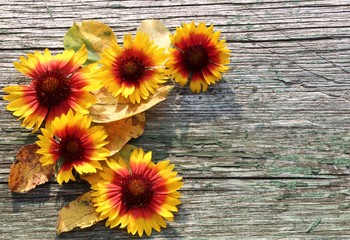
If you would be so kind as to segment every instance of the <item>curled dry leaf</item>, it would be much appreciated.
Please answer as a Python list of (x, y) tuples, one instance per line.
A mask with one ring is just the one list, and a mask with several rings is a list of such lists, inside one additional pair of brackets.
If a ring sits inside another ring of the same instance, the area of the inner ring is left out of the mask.
[(116, 41), (116, 37), (111, 28), (108, 26), (98, 21), (92, 20), (85, 21), (74, 23), (72, 27), (68, 31), (64, 37), (63, 43), (65, 49), (72, 49), (78, 51), (83, 44), (85, 44), (87, 48), (88, 52), (88, 58), (85, 64), (88, 64), (99, 61), (99, 54), (103, 52), (103, 50), (110, 47), (112, 41)]
[(95, 224), (100, 220), (99, 215), (96, 211), (91, 200), (91, 191), (82, 195), (61, 209), (58, 215), (58, 221), (56, 230), (58, 235), (59, 234), (70, 231), (76, 227), (85, 228), (89, 227)]
[(111, 122), (119, 120), (133, 116), (146, 110), (166, 99), (173, 86), (162, 86), (157, 89), (154, 94), (149, 99), (138, 104), (131, 104), (128, 100), (121, 96), (115, 97), (109, 92), (104, 88), (94, 93), (97, 98), (97, 103), (91, 106), (89, 110), (94, 122), (102, 123)]
[(155, 44), (159, 46), (159, 47), (166, 48), (170, 47), (171, 43), (170, 36), (169, 38), (170, 33), (168, 29), (165, 26), (160, 20), (143, 20), (140, 27), (137, 31), (147, 33), (152, 40), (153, 40)]
[(19, 151), (16, 156), (16, 161), (12, 164), (8, 181), (8, 186), (11, 191), (20, 193), (24, 193), (34, 188), (38, 185), (48, 182), (54, 173), (54, 169), (53, 165), (42, 166), (39, 160), (41, 157), (41, 155), (36, 153), (39, 148), (38, 144), (30, 144), (22, 147)]
[(145, 113), (143, 112), (136, 115), (127, 118), (112, 122), (104, 123), (99, 124), (103, 126), (106, 131), (108, 135), (106, 141), (110, 142), (106, 146), (107, 149), (110, 150), (110, 154), (112, 155), (119, 151), (131, 138), (136, 138), (140, 137), (143, 133), (145, 125)]

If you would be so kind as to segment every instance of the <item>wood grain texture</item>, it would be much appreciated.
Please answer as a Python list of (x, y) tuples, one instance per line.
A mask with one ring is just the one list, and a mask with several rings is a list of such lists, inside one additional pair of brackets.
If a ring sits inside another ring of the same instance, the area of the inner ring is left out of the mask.
[[(90, 0), (46, 1), (42, 0), (26, 1), (1, 0), (0, 5), (0, 88), (12, 84), (23, 84), (27, 81), (12, 65), (20, 56), (32, 51), (49, 48), (56, 52), (62, 51), (62, 38), (73, 22), (88, 19), (97, 19), (109, 25), (114, 31), (120, 41), (125, 33), (134, 32), (144, 19), (160, 19), (172, 31), (183, 22), (202, 21), (215, 25), (215, 30), (220, 30), (232, 51), (230, 70), (219, 83), (200, 95), (191, 93), (187, 88), (177, 87), (168, 99), (146, 113), (146, 128), (143, 136), (132, 143), (147, 150), (153, 150), (154, 160), (170, 159), (184, 178), (182, 204), (174, 222), (160, 233), (154, 233), (151, 238), (162, 239), (350, 239), (350, 65), (350, 1), (263, 0), (259, 1), (252, 0), (226, 1), (204, 0), (197, 3), (188, 0), (174, 1), (104, 1)], [(1, 196), (0, 239), (127, 239), (131, 238), (125, 231), (117, 229), (109, 230), (100, 223), (89, 229), (75, 231), (56, 237), (55, 231), (58, 209), (89, 189), (83, 183), (75, 183), (59, 186), (53, 182), (42, 186), (25, 195), (11, 194), (7, 187), (7, 182), (10, 166), (17, 152), (22, 145), (36, 140), (35, 136), (19, 127), (19, 122), (5, 109), (6, 103), (0, 100), (0, 182)]]

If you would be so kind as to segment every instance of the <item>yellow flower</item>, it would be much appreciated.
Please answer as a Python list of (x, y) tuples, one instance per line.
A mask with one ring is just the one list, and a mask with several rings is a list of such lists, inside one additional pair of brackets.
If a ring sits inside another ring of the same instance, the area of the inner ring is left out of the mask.
[(164, 67), (162, 65), (165, 61), (167, 57), (164, 53), (164, 48), (158, 48), (149, 38), (147, 34), (139, 32), (138, 31), (133, 42), (132, 37), (129, 33), (124, 36), (124, 49), (115, 42), (112, 43), (111, 48), (105, 50), (101, 55), (100, 63), (102, 64), (99, 77), (106, 88), (110, 92), (116, 97), (120, 95), (134, 103), (140, 103), (142, 99), (146, 100), (149, 96), (153, 94), (160, 84), (164, 83), (166, 78)]
[(219, 40), (220, 32), (213, 32), (213, 25), (207, 28), (205, 23), (200, 23), (197, 27), (193, 21), (192, 23), (182, 25), (182, 27), (178, 27), (173, 35), (170, 36), (174, 48), (170, 50), (170, 58), (166, 65), (169, 69), (169, 73), (182, 87), (190, 80), (190, 90), (198, 93), (201, 91), (206, 91), (209, 84), (214, 84), (222, 78), (221, 74), (229, 69), (227, 65), (229, 62), (229, 50), (224, 40)]
[(55, 118), (67, 113), (70, 108), (76, 111), (85, 114), (89, 113), (87, 109), (97, 100), (89, 91), (98, 90), (101, 85), (95, 80), (91, 79), (92, 70), (97, 67), (97, 63), (84, 68), (80, 68), (87, 58), (87, 51), (84, 44), (76, 54), (73, 50), (67, 50), (60, 54), (53, 56), (47, 48), (43, 54), (36, 51), (32, 54), (27, 54), (27, 58), (20, 56), (20, 62), (14, 62), (14, 66), (22, 73), (31, 79), (30, 85), (23, 86), (17, 85), (7, 86), (3, 90), (10, 95), (4, 96), (4, 99), (10, 102), (7, 106), (7, 110), (15, 112), (12, 114), (23, 120), (22, 126), (29, 128), (34, 128), (33, 132), (37, 131), (45, 119), (47, 127), (51, 122)]
[(183, 185), (182, 178), (177, 176), (177, 172), (172, 171), (175, 165), (169, 165), (169, 161), (161, 161), (155, 164), (151, 161), (151, 152), (146, 153), (141, 149), (136, 149), (131, 154), (129, 164), (126, 164), (120, 157), (118, 162), (113, 160), (107, 162), (110, 168), (103, 168), (100, 176), (104, 179), (91, 187), (96, 192), (92, 193), (94, 203), (97, 212), (101, 214), (101, 219), (107, 219), (106, 226), (113, 228), (117, 226), (121, 228), (127, 227), (128, 232), (134, 235), (137, 233), (140, 237), (145, 232), (149, 237), (154, 229), (159, 232), (161, 227), (166, 228), (166, 220), (173, 221), (174, 216), (172, 212), (178, 212), (176, 205), (181, 203), (179, 199), (180, 195), (178, 191)]
[(36, 152), (43, 155), (40, 159), (42, 165), (56, 164), (57, 174), (57, 182), (61, 184), (70, 180), (76, 180), (72, 172), (73, 169), (80, 174), (87, 173), (92, 173), (96, 172), (96, 169), (102, 169), (101, 165), (98, 161), (105, 160), (108, 155), (109, 157), (109, 151), (103, 147), (109, 142), (103, 141), (108, 137), (102, 126), (96, 126), (90, 127), (92, 118), (78, 113), (74, 115), (71, 109), (66, 115), (62, 114), (60, 118), (55, 118), (52, 122), (51, 126), (49, 130), (42, 128), (42, 135), (37, 136), (40, 140), (36, 142), (41, 148)]

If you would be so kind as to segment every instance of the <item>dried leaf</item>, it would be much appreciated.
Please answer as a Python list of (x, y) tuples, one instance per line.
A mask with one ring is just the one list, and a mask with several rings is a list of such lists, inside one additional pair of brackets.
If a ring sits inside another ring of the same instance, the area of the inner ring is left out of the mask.
[(128, 100), (121, 96), (116, 98), (109, 92), (104, 88), (94, 93), (97, 98), (97, 103), (91, 106), (89, 110), (94, 122), (102, 123), (111, 122), (119, 120), (133, 116), (146, 110), (166, 99), (167, 96), (173, 87), (174, 86), (162, 86), (156, 90), (154, 94), (149, 99), (138, 104), (131, 104)]
[[(125, 144), (123, 147), (108, 160), (107, 161), (112, 161), (111, 158), (112, 159), (117, 160), (120, 158), (118, 157), (122, 157), (125, 163), (128, 164), (129, 159), (131, 154), (137, 147), (129, 144)], [(80, 179), (87, 181), (90, 185), (94, 185), (95, 184), (99, 181), (103, 179), (99, 174), (100, 170), (99, 169), (96, 173), (92, 173), (86, 174), (80, 176)], [(102, 168), (109, 168), (109, 167), (106, 161), (101, 162)]]
[[(124, 163), (128, 165), (129, 165), (129, 161), (131, 154), (137, 147), (129, 144), (125, 144), (118, 152), (113, 155), (106, 161), (101, 162), (102, 168), (109, 168), (109, 163), (116, 161), (118, 162), (120, 156), (122, 158)], [(95, 173), (84, 174), (80, 176), (80, 179), (87, 181), (91, 186), (103, 180), (103, 179), (100, 174), (99, 174), (101, 170), (99, 170)]]
[(103, 179), (102, 178), (99, 173), (99, 171), (95, 172), (97, 173), (92, 173), (84, 174), (80, 176), (80, 179), (87, 181), (90, 185), (94, 185), (95, 184), (99, 181)]
[(120, 157), (124, 159), (122, 160), (129, 161), (131, 154), (135, 149), (139, 149), (135, 146), (130, 144), (125, 144), (127, 145), (124, 145), (122, 149), (118, 152), (112, 156), (110, 157), (116, 160), (118, 160), (119, 156)]
[(30, 144), (22, 147), (19, 151), (16, 156), (16, 161), (12, 164), (8, 181), (8, 186), (11, 191), (20, 193), (24, 193), (34, 188), (38, 185), (48, 182), (54, 173), (54, 169), (53, 165), (42, 166), (42, 165), (39, 161), (42, 155), (35, 153), (40, 147), (36, 144)]
[[(103, 179), (100, 175), (101, 170), (97, 169), (97, 172), (95, 173), (89, 173), (83, 174), (78, 177), (82, 180), (83, 180), (87, 181), (90, 185), (94, 185), (95, 184), (99, 181)], [(109, 167), (106, 161), (100, 161), (100, 163), (103, 169), (104, 168)]]
[(95, 62), (97, 62), (100, 58), (98, 54), (102, 53), (104, 49), (109, 48), (112, 41), (116, 41), (116, 37), (111, 28), (108, 26), (98, 21), (92, 20), (85, 21), (72, 24), (74, 25), (68, 30), (65, 36), (63, 42), (65, 49), (72, 49), (78, 51), (83, 44), (85, 44), (87, 48), (88, 52), (88, 58), (85, 64), (89, 64)]
[(130, 157), (132, 153), (138, 147), (128, 144), (126, 144), (121, 150), (112, 156), (106, 161), (108, 169), (110, 163), (114, 163), (115, 162), (119, 164), (123, 164), (127, 166), (130, 170), (130, 162), (129, 164)]
[(159, 46), (159, 47), (166, 48), (170, 47), (171, 43), (170, 36), (169, 38), (170, 33), (169, 31), (160, 20), (143, 20), (140, 27), (137, 31), (147, 33), (152, 40), (153, 40), (155, 44)]
[(95, 224), (100, 221), (99, 215), (96, 211), (91, 200), (91, 191), (82, 195), (61, 209), (58, 215), (58, 221), (56, 230), (58, 235), (59, 234), (70, 231), (76, 227), (85, 228), (89, 227)]
[(136, 138), (140, 137), (143, 133), (145, 125), (145, 113), (143, 112), (138, 114), (131, 117), (112, 122), (105, 123), (101, 123), (102, 126), (104, 126), (106, 133), (107, 131), (108, 136), (106, 140), (110, 143), (106, 145), (106, 149), (110, 150), (111, 156), (117, 152), (132, 138)]

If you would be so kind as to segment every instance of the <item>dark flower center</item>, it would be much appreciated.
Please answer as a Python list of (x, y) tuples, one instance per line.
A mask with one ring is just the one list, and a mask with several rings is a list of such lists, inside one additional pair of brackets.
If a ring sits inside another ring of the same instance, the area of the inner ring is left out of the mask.
[(57, 88), (59, 84), (59, 80), (53, 77), (49, 77), (45, 79), (44, 79), (42, 83), (42, 89), (45, 93), (49, 93), (49, 94), (54, 92)]
[(133, 56), (132, 56), (122, 60), (119, 64), (119, 70), (120, 76), (123, 82), (135, 83), (139, 81), (143, 75), (144, 74), (145, 68), (144, 64), (137, 58)]
[(122, 182), (122, 200), (124, 204), (128, 209), (140, 207), (149, 204), (152, 199), (153, 195), (152, 186), (150, 180), (140, 175), (130, 175), (129, 177)]
[(195, 45), (187, 48), (184, 52), (184, 59), (186, 67), (191, 71), (200, 71), (207, 65), (209, 61), (209, 57), (207, 52), (205, 48), (203, 46), (199, 45)]
[(60, 143), (59, 152), (60, 156), (64, 159), (64, 161), (72, 162), (73, 161), (82, 159), (84, 152), (80, 139), (74, 137), (70, 137), (68, 136), (64, 138), (63, 138)]
[(37, 98), (40, 103), (48, 107), (51, 107), (59, 104), (67, 98), (71, 92), (71, 88), (69, 84), (69, 79), (67, 76), (63, 75), (61, 71), (57, 70), (52, 70), (44, 73), (38, 76), (34, 80), (34, 82), (36, 93)]

